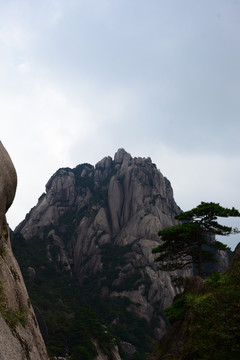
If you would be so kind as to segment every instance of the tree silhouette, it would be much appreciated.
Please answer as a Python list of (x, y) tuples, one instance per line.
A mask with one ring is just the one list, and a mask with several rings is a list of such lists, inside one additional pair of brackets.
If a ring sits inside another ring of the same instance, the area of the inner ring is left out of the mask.
[(230, 209), (222, 207), (217, 203), (209, 202), (211, 203), (201, 202), (201, 204), (191, 210), (176, 215), (175, 218), (183, 222), (182, 223), (159, 231), (158, 234), (161, 238), (162, 244), (152, 250), (153, 253), (157, 253), (161, 254), (154, 261), (161, 262), (160, 269), (166, 271), (181, 269), (188, 267), (192, 264), (196, 264), (199, 276), (203, 277), (203, 262), (216, 261), (213, 252), (207, 249), (212, 248), (222, 250), (228, 249), (227, 246), (219, 241), (215, 241), (212, 235), (219, 235), (224, 236), (239, 233), (239, 229), (219, 224), (217, 220), (220, 217), (240, 217), (240, 212), (234, 208)]

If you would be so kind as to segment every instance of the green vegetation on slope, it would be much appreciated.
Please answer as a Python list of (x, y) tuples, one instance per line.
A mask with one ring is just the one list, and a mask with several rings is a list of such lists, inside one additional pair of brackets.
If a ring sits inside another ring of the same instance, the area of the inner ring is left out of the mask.
[[(203, 288), (200, 292), (186, 292), (175, 300), (172, 307), (165, 310), (166, 315), (174, 326), (179, 319), (184, 325), (184, 335), (180, 352), (175, 356), (168, 359), (201, 360), (235, 360), (240, 358), (240, 284), (239, 280), (240, 276), (240, 262), (230, 271), (225, 276), (218, 273), (207, 279)], [(162, 349), (160, 358), (164, 355), (166, 349)], [(180, 339), (174, 338), (175, 342)], [(159, 348), (161, 350), (161, 343)]]
[[(85, 306), (79, 301), (80, 297), (80, 291), (76, 281), (70, 274), (64, 270), (62, 265), (47, 261), (46, 254), (46, 242), (34, 236), (28, 243), (19, 233), (13, 242), (13, 249), (17, 256), (26, 284), (32, 303), (40, 310), (48, 329), (48, 335), (45, 339), (48, 352), (50, 356), (59, 355), (64, 356), (66, 349), (70, 349), (72, 359), (83, 360), (92, 360), (96, 355), (96, 348), (92, 340), (93, 338), (97, 340), (101, 348), (107, 353), (113, 344), (113, 337), (102, 324), (98, 316), (89, 306)], [(36, 274), (34, 281), (30, 279), (27, 271), (29, 266), (34, 267)], [(53, 257), (55, 249), (51, 254)]]
[[(119, 269), (128, 263), (128, 256), (131, 246), (115, 246), (111, 244), (103, 245), (101, 249), (103, 262), (103, 267), (102, 271), (86, 278), (80, 288), (75, 276), (70, 274), (57, 259), (59, 250), (56, 245), (51, 244), (51, 237), (41, 239), (36, 236), (27, 241), (20, 234), (16, 234), (12, 245), (15, 254), (19, 262), (32, 303), (40, 310), (48, 329), (48, 336), (44, 339), (50, 356), (59, 355), (63, 356), (66, 349), (70, 349), (73, 358), (88, 360), (93, 359), (96, 353), (96, 349), (91, 339), (95, 338), (107, 354), (109, 345), (113, 344), (113, 338), (117, 338), (115, 342), (119, 344), (119, 339), (133, 344), (138, 350), (131, 359), (136, 360), (146, 359), (146, 354), (152, 351), (153, 330), (157, 325), (157, 315), (150, 324), (145, 319), (137, 318), (130, 309), (130, 305), (139, 306), (134, 304), (126, 297), (119, 297), (101, 296), (101, 289), (105, 287), (112, 291), (131, 290), (138, 287), (144, 281), (140, 279), (139, 273), (140, 269), (117, 285), (113, 285), (113, 281), (118, 277)], [(34, 268), (36, 272), (35, 279), (30, 279), (28, 272), (28, 267)], [(49, 262), (46, 255), (47, 245), (53, 261)], [(122, 351), (121, 359), (129, 359)], [(146, 279), (143, 284), (147, 285), (151, 279)], [(105, 327), (100, 324), (106, 324), (108, 333)]]
[(9, 327), (13, 329), (19, 324), (23, 326), (25, 326), (27, 322), (27, 309), (23, 307), (19, 307), (18, 309), (11, 309), (6, 306), (6, 304), (4, 290), (1, 280), (0, 282), (0, 312), (6, 322), (9, 326)]

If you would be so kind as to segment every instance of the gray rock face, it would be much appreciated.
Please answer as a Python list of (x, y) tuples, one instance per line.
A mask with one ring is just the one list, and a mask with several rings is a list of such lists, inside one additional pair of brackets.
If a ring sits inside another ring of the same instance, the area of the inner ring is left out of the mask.
[(231, 271), (240, 261), (240, 244), (239, 242), (235, 249), (229, 265), (227, 269), (227, 271)]
[[(171, 280), (172, 276), (181, 273), (175, 272), (169, 273), (158, 271), (152, 251), (160, 242), (157, 232), (161, 229), (176, 224), (174, 217), (180, 210), (174, 200), (170, 182), (165, 178), (152, 162), (150, 158), (133, 158), (123, 149), (119, 149), (113, 159), (107, 156), (94, 166), (87, 164), (82, 164), (73, 169), (66, 168), (58, 170), (51, 178), (46, 186), (46, 192), (40, 197), (37, 205), (31, 211), (14, 232), (20, 232), (27, 240), (36, 235), (43, 239), (52, 239), (46, 249), (48, 261), (52, 262), (51, 251), (53, 245), (58, 248), (58, 262), (64, 265), (65, 270), (76, 274), (80, 287), (92, 275), (99, 278), (97, 292), (103, 297), (107, 296), (113, 298), (125, 298), (129, 299), (128, 309), (138, 317), (146, 319), (149, 324), (158, 308), (158, 326), (154, 329), (155, 337), (159, 338), (165, 330), (165, 324), (161, 317), (160, 312), (172, 303), (172, 299), (181, 290), (173, 286)], [(183, 273), (191, 274), (190, 270)]]
[(0, 286), (1, 290), (0, 309), (0, 359), (5, 360), (47, 360), (48, 358), (46, 350), (32, 306), (30, 302), (26, 288), (18, 265), (12, 253), (8, 233), (4, 234), (4, 248), (3, 255), (0, 256)]
[(15, 196), (16, 189), (17, 183), (17, 175), (14, 166), (8, 153), (0, 140), (0, 165), (1, 169), (0, 174), (0, 232), (2, 229), (3, 223), (5, 218), (5, 214), (11, 205)]
[(103, 351), (96, 341), (93, 341), (93, 342), (96, 347), (98, 354), (96, 358), (93, 360), (110, 360), (108, 359), (115, 360), (121, 360), (118, 350), (118, 348), (117, 346), (112, 348), (111, 351), (110, 356), (104, 353)]
[(1, 232), (0, 237), (1, 246), (0, 253), (0, 359), (5, 360), (47, 360), (48, 358), (45, 347), (35, 316), (32, 306), (29, 299), (19, 267), (13, 255), (10, 243), (10, 239), (8, 227), (5, 218), (5, 213), (11, 205), (15, 195), (17, 180), (16, 171), (8, 154), (0, 141), (0, 228)]

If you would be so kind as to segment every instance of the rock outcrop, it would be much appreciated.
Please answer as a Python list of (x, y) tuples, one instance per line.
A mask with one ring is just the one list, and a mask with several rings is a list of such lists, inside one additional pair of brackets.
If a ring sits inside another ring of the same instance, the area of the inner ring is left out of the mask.
[(0, 330), (0, 359), (7, 360), (47, 360), (48, 358), (46, 350), (32, 306), (18, 265), (12, 253), (9, 237), (9, 233), (5, 227), (1, 240), (5, 242), (0, 257)]
[(11, 159), (8, 153), (0, 140), (0, 164), (1, 168), (0, 177), (0, 231), (2, 230), (3, 224), (5, 220), (5, 215), (7, 211), (11, 205), (14, 199), (16, 190), (17, 182), (17, 174)]
[(115, 360), (121, 360), (117, 347), (113, 347), (111, 351), (110, 356), (104, 353), (103, 349), (100, 348), (102, 347), (99, 347), (98, 343), (94, 341), (94, 344), (96, 347), (98, 354), (96, 358), (93, 360), (110, 360), (108, 359)]
[(48, 358), (45, 347), (32, 306), (29, 299), (22, 276), (21, 272), (13, 254), (11, 248), (9, 230), (5, 218), (5, 213), (11, 205), (15, 195), (17, 180), (16, 172), (8, 154), (0, 141), (0, 216), (1, 222), (0, 227), (1, 231), (0, 264), (0, 359), (5, 360), (47, 360)]
[[(64, 273), (77, 278), (81, 292), (89, 298), (94, 297), (93, 303), (98, 305), (106, 299), (118, 299), (126, 302), (124, 311), (134, 315), (137, 319), (144, 319), (152, 328), (151, 339), (159, 339), (165, 331), (165, 322), (162, 312), (165, 307), (170, 306), (174, 297), (181, 290), (173, 285), (171, 279), (179, 272), (169, 273), (159, 271), (151, 250), (158, 245), (160, 240), (157, 234), (158, 230), (176, 224), (175, 215), (180, 212), (180, 208), (175, 203), (170, 182), (165, 178), (152, 162), (150, 158), (133, 158), (123, 149), (119, 149), (113, 159), (108, 156), (97, 163), (95, 167), (89, 164), (82, 164), (73, 169), (67, 168), (60, 169), (51, 177), (46, 186), (46, 191), (39, 199), (37, 204), (15, 230), (15, 234), (21, 234), (27, 243), (44, 244), (47, 262), (59, 266)], [(38, 273), (41, 269), (37, 270), (34, 263), (29, 263), (28, 276), (31, 270), (31, 281), (37, 281)], [(110, 320), (113, 328), (126, 325), (117, 315)], [(130, 342), (126, 335), (123, 341)], [(192, 274), (189, 269), (184, 275)], [(94, 282), (94, 291), (90, 287)]]
[(228, 272), (235, 268), (236, 265), (239, 264), (240, 264), (240, 244), (239, 242), (235, 249), (233, 255), (229, 264), (226, 271)]

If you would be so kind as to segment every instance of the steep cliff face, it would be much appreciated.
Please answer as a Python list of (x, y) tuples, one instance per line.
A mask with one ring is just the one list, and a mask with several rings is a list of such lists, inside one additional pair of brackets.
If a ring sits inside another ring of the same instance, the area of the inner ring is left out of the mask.
[(5, 213), (12, 204), (15, 194), (17, 182), (17, 175), (13, 164), (6, 150), (0, 140), (0, 359), (7, 360), (47, 360), (48, 358), (45, 347), (38, 325), (18, 264), (13, 255), (10, 240), (9, 231), (5, 217)]
[(5, 221), (5, 215), (7, 211), (11, 205), (14, 199), (16, 190), (17, 182), (17, 176), (15, 168), (9, 155), (1, 141), (0, 142), (0, 167), (1, 171), (0, 176), (0, 230), (1, 232)]
[[(15, 234), (21, 234), (28, 243), (38, 242), (42, 244), (47, 261), (60, 267), (64, 273), (77, 278), (82, 298), (95, 304), (96, 309), (104, 314), (103, 303), (110, 304), (109, 314), (104, 317), (116, 329), (123, 325), (127, 327), (126, 320), (121, 320), (116, 311), (111, 313), (111, 309), (121, 301), (127, 313), (145, 321), (150, 324), (153, 330), (151, 338), (158, 339), (165, 330), (165, 322), (161, 315), (164, 308), (172, 303), (172, 299), (180, 290), (172, 285), (171, 278), (173, 274), (158, 271), (151, 250), (159, 244), (158, 230), (176, 224), (174, 217), (180, 210), (174, 200), (170, 183), (161, 173), (152, 162), (150, 158), (133, 158), (123, 149), (119, 149), (114, 158), (106, 157), (93, 166), (88, 164), (82, 164), (73, 169), (65, 168), (58, 170), (51, 178), (46, 186), (46, 192), (39, 199), (38, 203), (15, 230)], [(35, 264), (29, 264), (37, 274), (42, 269), (36, 269)], [(121, 340), (128, 341), (127, 335), (120, 335)]]
[(9, 235), (7, 227), (4, 227), (2, 234), (1, 241), (3, 245), (0, 258), (0, 339), (0, 359), (9, 360), (47, 360), (48, 358), (46, 350), (32, 306), (18, 265), (12, 252), (10, 242)]

